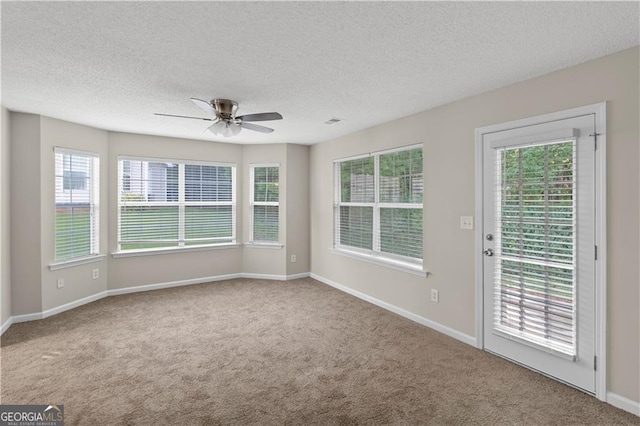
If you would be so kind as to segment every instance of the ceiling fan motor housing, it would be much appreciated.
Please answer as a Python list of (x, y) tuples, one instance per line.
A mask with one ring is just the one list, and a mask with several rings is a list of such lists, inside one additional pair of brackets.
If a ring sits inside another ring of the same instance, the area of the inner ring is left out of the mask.
[(223, 119), (228, 120), (232, 119), (235, 117), (238, 107), (238, 103), (234, 101), (227, 99), (212, 99), (211, 103), (217, 112), (218, 116)]

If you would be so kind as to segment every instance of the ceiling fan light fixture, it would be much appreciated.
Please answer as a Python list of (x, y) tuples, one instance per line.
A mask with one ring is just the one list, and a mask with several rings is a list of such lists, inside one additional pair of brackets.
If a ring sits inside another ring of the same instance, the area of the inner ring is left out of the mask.
[(216, 136), (229, 137), (235, 136), (241, 132), (241, 126), (237, 123), (232, 122), (224, 120), (219, 120), (214, 123), (207, 129)]
[(227, 125), (227, 132), (230, 132), (230, 135), (225, 137), (238, 135), (242, 129), (239, 123), (234, 123), (228, 122)]

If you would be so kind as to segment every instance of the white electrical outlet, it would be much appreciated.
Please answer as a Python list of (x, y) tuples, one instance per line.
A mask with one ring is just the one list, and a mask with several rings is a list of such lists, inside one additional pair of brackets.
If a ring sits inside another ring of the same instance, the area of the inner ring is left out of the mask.
[(471, 230), (473, 229), (473, 216), (460, 216), (460, 229), (464, 229)]
[(439, 291), (435, 289), (431, 289), (431, 300), (436, 303), (440, 302), (439, 301)]
[(296, 263), (297, 260), (297, 256), (295, 255), (291, 255), (291, 263)]
[(62, 278), (58, 278), (57, 281), (57, 288), (59, 289), (64, 287), (64, 279)]
[(99, 277), (99, 269), (97, 268), (95, 269), (93, 269), (92, 274), (92, 278), (94, 279), (98, 279)]

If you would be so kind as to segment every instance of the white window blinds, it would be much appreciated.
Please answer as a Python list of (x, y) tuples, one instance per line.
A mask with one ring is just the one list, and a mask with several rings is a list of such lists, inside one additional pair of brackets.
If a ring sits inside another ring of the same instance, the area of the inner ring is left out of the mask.
[(576, 277), (576, 217), (575, 140), (565, 140), (561, 142), (497, 149), (497, 156), (496, 217), (496, 267), (494, 287), (494, 330), (501, 332), (571, 355), (576, 355), (575, 283)]
[(235, 166), (197, 162), (187, 163), (172, 161), (123, 158), (119, 160), (119, 182), (118, 235), (120, 251), (187, 247), (228, 243), (235, 242), (236, 205), (235, 200)]
[(252, 235), (252, 241), (259, 242), (279, 242), (279, 165), (251, 165), (251, 190), (250, 199)]
[(375, 256), (395, 257), (413, 262), (421, 262), (423, 255), (423, 160), (421, 147), (412, 146), (403, 149), (372, 154), (365, 157), (335, 161), (335, 192), (334, 247), (358, 251)]
[(99, 251), (99, 158), (96, 154), (84, 153), (55, 147), (55, 261), (64, 261), (97, 255)]
[(339, 189), (336, 209), (336, 245), (373, 250), (373, 214), (375, 202), (375, 161), (373, 156), (336, 163), (336, 184)]
[(422, 148), (418, 148), (379, 155), (379, 205), (380, 211), (379, 248), (381, 252), (400, 255), (418, 259), (422, 259), (423, 249), (423, 165)]

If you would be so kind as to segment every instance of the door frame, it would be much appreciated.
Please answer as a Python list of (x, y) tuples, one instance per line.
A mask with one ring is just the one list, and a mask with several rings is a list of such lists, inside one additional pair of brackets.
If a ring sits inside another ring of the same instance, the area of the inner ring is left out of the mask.
[(602, 401), (606, 401), (607, 389), (607, 329), (607, 276), (606, 179), (606, 102), (593, 104), (478, 128), (475, 131), (475, 152), (476, 168), (475, 191), (476, 228), (475, 257), (476, 305), (476, 347), (484, 351), (484, 304), (483, 279), (484, 275), (483, 246), (483, 217), (484, 213), (483, 196), (484, 180), (483, 147), (482, 143), (484, 135), (496, 132), (561, 120), (583, 115), (594, 114), (594, 121), (597, 137), (595, 157), (595, 216), (597, 256), (595, 267), (595, 349), (597, 360), (595, 383), (595, 397)]

